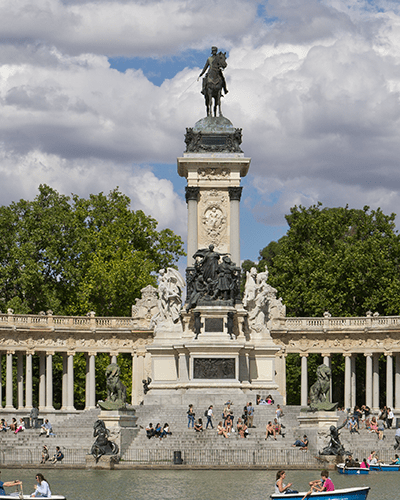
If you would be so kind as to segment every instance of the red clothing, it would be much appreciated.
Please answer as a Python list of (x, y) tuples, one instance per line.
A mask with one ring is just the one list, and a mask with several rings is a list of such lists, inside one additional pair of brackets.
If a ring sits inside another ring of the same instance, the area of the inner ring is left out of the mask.
[(335, 489), (334, 485), (331, 479), (329, 477), (324, 481), (324, 485), (323, 485), (326, 491), (334, 491)]

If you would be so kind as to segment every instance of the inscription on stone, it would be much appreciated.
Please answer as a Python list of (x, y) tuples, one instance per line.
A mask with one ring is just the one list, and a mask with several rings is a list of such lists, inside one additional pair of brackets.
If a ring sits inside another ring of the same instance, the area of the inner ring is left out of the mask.
[(194, 358), (194, 368), (193, 379), (235, 379), (235, 358)]
[(223, 318), (205, 318), (205, 332), (223, 332)]
[(202, 138), (202, 144), (210, 146), (216, 145), (220, 146), (224, 146), (227, 142), (227, 136), (221, 135), (203, 135)]

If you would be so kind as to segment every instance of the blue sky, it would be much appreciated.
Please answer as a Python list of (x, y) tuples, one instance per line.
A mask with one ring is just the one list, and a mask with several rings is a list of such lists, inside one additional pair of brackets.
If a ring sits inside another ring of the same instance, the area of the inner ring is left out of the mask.
[(387, 0), (205, 0), (201, 3), (194, 0), (35, 0), (27, 10), (25, 0), (0, 3), (0, 177), (0, 194), (3, 205), (22, 198), (33, 199), (40, 183), (47, 183), (64, 194), (108, 192), (117, 186), (132, 199), (132, 209), (141, 209), (159, 220), (160, 228), (169, 227), (186, 239), (185, 181), (176, 174), (176, 158), (184, 153), (184, 130), (206, 115), (198, 77), (213, 44), (228, 54), (225, 74), (230, 92), (223, 100), (223, 114), (243, 131), (243, 152), (253, 159), (248, 176), (242, 180), (244, 188), (241, 205), (241, 258), (256, 260), (260, 249), (287, 232), (285, 216), (293, 205), (309, 206), (321, 201), (324, 206), (379, 207), (386, 213), (399, 212), (400, 165), (400, 2)]

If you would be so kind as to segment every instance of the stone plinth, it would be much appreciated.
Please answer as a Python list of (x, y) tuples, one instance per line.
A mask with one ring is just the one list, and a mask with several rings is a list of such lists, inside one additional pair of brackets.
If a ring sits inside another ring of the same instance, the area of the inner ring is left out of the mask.
[(339, 419), (335, 412), (320, 411), (312, 412), (303, 412), (303, 410), (298, 418), (300, 428), (319, 428), (328, 429), (332, 425), (336, 427)]
[(96, 462), (95, 458), (91, 455), (87, 454), (89, 455), (86, 455), (86, 468), (95, 469), (114, 469), (115, 464), (119, 462), (119, 455), (104, 455), (99, 459), (97, 463)]
[(121, 456), (139, 432), (139, 429), (136, 424), (137, 418), (134, 408), (126, 408), (128, 409), (110, 411), (102, 410), (99, 416), (99, 419), (104, 421), (106, 428), (110, 431), (110, 435), (109, 439), (117, 444), (119, 448), (119, 455)]

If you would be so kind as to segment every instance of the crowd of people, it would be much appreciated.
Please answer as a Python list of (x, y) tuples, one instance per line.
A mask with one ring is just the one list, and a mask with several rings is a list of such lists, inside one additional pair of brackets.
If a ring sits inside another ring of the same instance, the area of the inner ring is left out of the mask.
[(165, 423), (163, 427), (162, 428), (161, 423), (157, 423), (155, 427), (154, 427), (152, 423), (149, 423), (148, 427), (146, 429), (146, 434), (149, 440), (150, 439), (154, 437), (157, 438), (161, 441), (161, 440), (169, 435), (172, 435), (172, 432), (170, 431), (170, 427), (168, 423)]

